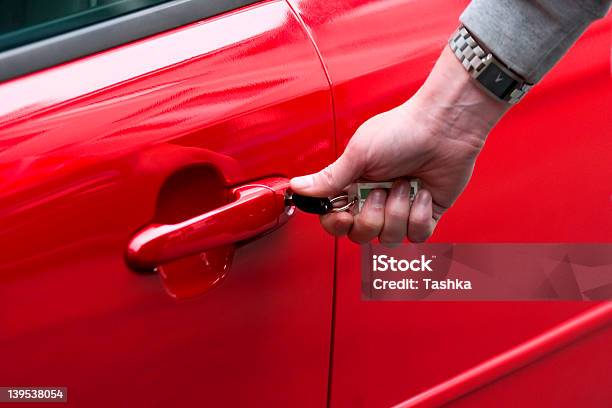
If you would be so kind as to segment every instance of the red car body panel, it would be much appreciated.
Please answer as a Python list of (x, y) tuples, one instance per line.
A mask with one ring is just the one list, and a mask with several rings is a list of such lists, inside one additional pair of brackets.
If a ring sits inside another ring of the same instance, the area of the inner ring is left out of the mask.
[[(612, 95), (610, 60), (611, 17), (595, 23), (562, 61), (493, 131), (478, 161), (472, 181), (454, 207), (443, 217), (431, 241), (439, 242), (612, 242), (612, 186), (612, 140), (610, 136), (610, 103)], [(361, 302), (360, 247), (345, 239), (340, 239), (337, 256), (335, 322), (331, 392), (331, 406), (385, 407), (401, 402), (510, 349), (593, 307), (598, 303), (550, 302), (448, 302)], [(333, 93), (339, 151), (363, 121), (408, 99), (421, 86), (468, 2), (343, 0), (331, 1), (291, 0), (313, 37), (325, 63)], [(607, 328), (597, 334), (598, 338), (573, 345), (585, 359), (556, 357), (529, 368), (532, 382), (504, 401), (489, 390), (481, 400), (476, 392), (465, 406), (556, 406), (567, 386), (568, 406), (606, 406), (612, 397), (612, 377), (601, 375), (612, 362), (612, 312), (604, 310)], [(567, 372), (580, 370), (580, 382), (569, 382)], [(495, 387), (507, 398), (511, 388), (497, 383)]]
[[(285, 227), (235, 250), (231, 268), (221, 286), (193, 300), (178, 302), (167, 294), (157, 274), (136, 273), (127, 267), (123, 255), (132, 234), (154, 221), (175, 222), (220, 206), (232, 187), (273, 176), (289, 177), (318, 170), (334, 158), (332, 106), (328, 83), (315, 48), (285, 1), (269, 1), (21, 78), (0, 85), (0, 326), (0, 385), (67, 385), (69, 404), (76, 406), (245, 406), (255, 401), (262, 406), (321, 406), (326, 404), (331, 326), (334, 241), (311, 216), (297, 213)], [(172, 269), (204, 268), (214, 254), (207, 254), (207, 259), (186, 258)], [(179, 280), (199, 278), (179, 274)], [(199, 282), (177, 282), (188, 286)]]
[[(424, 81), (467, 1), (279, 0), (265, 2), (0, 84), (0, 356), (3, 362), (0, 385), (67, 385), (71, 406), (292, 406), (385, 407), (431, 391), (440, 403), (471, 391), (466, 380), (460, 393), (434, 387), (546, 333), (556, 336), (538, 356), (556, 352), (454, 402), (455, 406), (603, 406), (612, 396), (610, 310), (598, 303), (542, 302), (361, 302), (359, 247), (342, 238), (337, 244), (321, 230), (316, 217), (298, 213), (281, 228), (244, 245), (231, 245), (159, 266), (158, 274), (130, 270), (123, 255), (135, 233), (153, 224), (175, 224), (226, 205), (232, 189), (271, 177), (286, 178), (319, 170), (332, 161), (363, 121), (408, 99)], [(611, 17), (595, 23), (558, 66), (493, 130), (467, 191), (442, 220), (432, 240), (442, 242), (611, 242), (612, 218), (612, 143), (609, 120), (611, 92), (610, 47)], [(590, 318), (564, 338), (552, 329), (555, 325)], [(596, 327), (600, 330), (588, 337), (579, 336)]]

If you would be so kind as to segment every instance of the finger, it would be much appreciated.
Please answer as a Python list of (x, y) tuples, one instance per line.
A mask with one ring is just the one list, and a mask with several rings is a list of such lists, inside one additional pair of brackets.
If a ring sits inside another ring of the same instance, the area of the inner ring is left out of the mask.
[(407, 232), (408, 219), (410, 211), (410, 184), (406, 179), (402, 179), (395, 182), (390, 192), (385, 204), (384, 225), (381, 233), (379, 237), (380, 242), (389, 246), (401, 243), (406, 236)]
[(363, 166), (363, 159), (362, 155), (354, 153), (355, 149), (348, 149), (333, 163), (319, 172), (291, 179), (290, 184), (291, 189), (301, 194), (312, 196), (329, 196), (341, 192), (345, 186), (351, 183), (360, 176)]
[(321, 224), (326, 231), (331, 234), (335, 236), (343, 236), (347, 234), (350, 230), (353, 224), (353, 215), (347, 212), (340, 212), (336, 213), (332, 213), (321, 216), (320, 219)]
[(426, 190), (420, 190), (417, 195), (411, 207), (409, 218), (408, 231), (408, 237), (411, 242), (423, 242), (431, 236), (435, 227), (435, 221), (432, 216), (433, 212), (432, 203), (432, 198), (430, 192)]
[(384, 222), (384, 209), (387, 194), (385, 190), (377, 189), (369, 193), (363, 207), (360, 211), (354, 218), (354, 222), (349, 234), (349, 238), (353, 241), (359, 243), (366, 243), (377, 237), (382, 229)]

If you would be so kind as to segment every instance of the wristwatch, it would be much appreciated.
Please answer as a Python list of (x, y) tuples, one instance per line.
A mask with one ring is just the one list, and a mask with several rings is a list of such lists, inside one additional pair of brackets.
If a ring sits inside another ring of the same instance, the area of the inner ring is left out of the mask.
[(490, 52), (474, 38), (464, 26), (460, 26), (451, 37), (449, 40), (449, 45), (451, 49), (465, 68), (482, 88), (497, 98), (512, 104), (517, 103), (533, 85), (528, 83), (500, 61)]

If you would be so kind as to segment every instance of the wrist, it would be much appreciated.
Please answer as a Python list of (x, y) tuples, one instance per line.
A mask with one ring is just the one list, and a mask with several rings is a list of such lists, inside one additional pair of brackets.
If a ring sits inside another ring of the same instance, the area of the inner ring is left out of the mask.
[(490, 131), (510, 107), (508, 103), (498, 100), (479, 87), (463, 67), (449, 48), (445, 47), (427, 80), (411, 100), (430, 121), (442, 127), (447, 136), (455, 139), (468, 141), (481, 147)]

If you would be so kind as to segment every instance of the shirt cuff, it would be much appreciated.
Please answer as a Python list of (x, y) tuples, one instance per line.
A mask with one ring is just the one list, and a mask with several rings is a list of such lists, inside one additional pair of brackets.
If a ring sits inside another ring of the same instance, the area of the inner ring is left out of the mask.
[(593, 21), (604, 16), (609, 8), (612, 0), (541, 0), (536, 2), (521, 0), (473, 0), (461, 15), (460, 20), (473, 36), (494, 54), (494, 56), (530, 83), (537, 83), (562, 57), (589, 25)]

